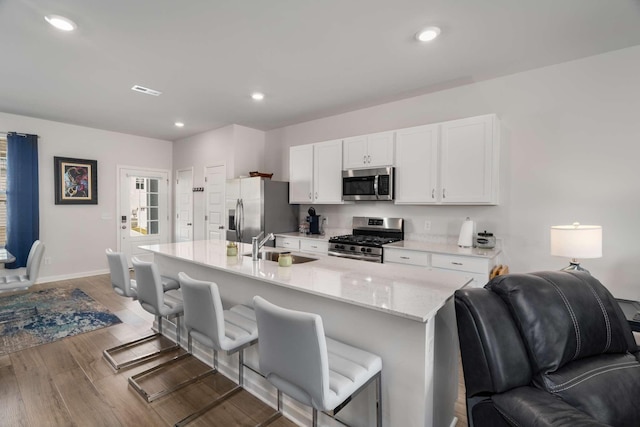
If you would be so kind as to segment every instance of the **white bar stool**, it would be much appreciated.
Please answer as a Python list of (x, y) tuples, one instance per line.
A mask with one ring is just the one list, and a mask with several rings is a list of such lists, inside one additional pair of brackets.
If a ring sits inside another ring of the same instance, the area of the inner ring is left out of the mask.
[[(181, 291), (177, 289), (164, 292), (160, 276), (157, 267), (154, 263), (142, 261), (134, 257), (132, 261), (137, 281), (137, 297), (143, 309), (155, 315), (158, 322), (158, 331), (162, 333), (162, 318), (176, 317), (176, 343), (179, 347), (180, 339), (180, 316), (184, 311)], [(189, 355), (188, 352), (175, 357), (169, 361), (137, 374), (129, 378), (129, 383), (148, 403), (176, 390), (183, 385), (174, 386), (152, 394), (148, 393), (140, 384), (140, 380)]]
[[(112, 367), (116, 371), (139, 364), (158, 357), (167, 352), (173, 351), (179, 348), (178, 344), (162, 348), (160, 350), (153, 352), (128, 360), (118, 363), (113, 356), (123, 351), (129, 350), (158, 338), (162, 333), (162, 324), (161, 319), (157, 319), (159, 332), (104, 350), (103, 355), (105, 359)], [(110, 249), (105, 250), (109, 266), (112, 287), (115, 293), (121, 296), (137, 300), (137, 282), (130, 277), (126, 256), (120, 252), (114, 252)], [(162, 287), (164, 291), (174, 290), (179, 288), (179, 283), (174, 279), (165, 276), (161, 276)]]
[(252, 308), (242, 305), (233, 306), (230, 310), (223, 310), (222, 304), (218, 287), (216, 283), (196, 280), (181, 272), (179, 276), (184, 302), (184, 321), (188, 336), (188, 352), (193, 354), (192, 339), (209, 348), (213, 349), (213, 372), (217, 372), (218, 365), (217, 352), (224, 351), (228, 354), (239, 353), (239, 366), (238, 385), (196, 412), (176, 423), (176, 427), (180, 427), (185, 425), (222, 403), (230, 397), (242, 390), (243, 382), (244, 352), (245, 348), (256, 343), (258, 339), (258, 331), (254, 312)]
[[(260, 337), (259, 362), (261, 371), (276, 388), (301, 403), (311, 407), (313, 426), (317, 426), (317, 412), (320, 410), (333, 417), (358, 393), (375, 379), (376, 385), (376, 418), (378, 427), (382, 426), (381, 389), (381, 375), (382, 361), (379, 356), (334, 340), (325, 336), (322, 319), (319, 315), (286, 309), (275, 305), (256, 295), (253, 300)], [(261, 425), (270, 423), (271, 419)]]

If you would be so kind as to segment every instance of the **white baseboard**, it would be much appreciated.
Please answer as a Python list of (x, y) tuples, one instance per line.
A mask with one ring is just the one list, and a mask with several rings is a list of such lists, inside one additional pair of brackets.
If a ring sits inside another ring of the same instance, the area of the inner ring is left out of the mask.
[(51, 276), (41, 277), (36, 280), (37, 285), (38, 284), (73, 279), (100, 275), (109, 274), (109, 270), (105, 268), (104, 270), (100, 270), (68, 274), (55, 276)]

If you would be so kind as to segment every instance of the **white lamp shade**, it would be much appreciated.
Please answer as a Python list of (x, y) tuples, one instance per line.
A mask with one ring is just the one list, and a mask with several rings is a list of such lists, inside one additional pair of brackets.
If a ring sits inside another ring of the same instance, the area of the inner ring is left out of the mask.
[(569, 258), (578, 259), (598, 258), (602, 257), (602, 227), (595, 225), (581, 225), (578, 222), (571, 225), (551, 226), (551, 255)]

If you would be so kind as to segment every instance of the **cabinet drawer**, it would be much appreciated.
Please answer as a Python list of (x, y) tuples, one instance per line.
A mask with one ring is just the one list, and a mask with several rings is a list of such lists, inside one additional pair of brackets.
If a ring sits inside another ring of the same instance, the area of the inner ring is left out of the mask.
[(306, 252), (327, 253), (328, 251), (328, 242), (324, 241), (310, 240), (304, 239), (300, 239), (300, 251)]
[(434, 254), (432, 256), (432, 266), (435, 268), (441, 268), (459, 271), (477, 273), (488, 274), (489, 270), (489, 259), (448, 255)]
[(429, 264), (429, 253), (423, 252), (406, 250), (398, 249), (391, 249), (385, 248), (383, 254), (384, 259), (383, 260), (384, 263), (397, 263), (427, 267)]
[(283, 237), (277, 237), (276, 240), (276, 246), (285, 248), (296, 251), (299, 250), (300, 244), (300, 239), (295, 238)]

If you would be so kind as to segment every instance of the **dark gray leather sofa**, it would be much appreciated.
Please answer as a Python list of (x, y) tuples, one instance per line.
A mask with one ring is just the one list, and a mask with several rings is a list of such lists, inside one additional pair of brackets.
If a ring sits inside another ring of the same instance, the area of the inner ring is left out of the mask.
[(540, 272), (529, 274), (511, 274), (494, 278), (482, 289), (465, 289), (455, 292), (455, 304), (466, 391), (468, 420), (471, 427), (498, 426), (596, 426), (640, 427), (640, 355), (629, 326), (622, 311), (609, 291), (596, 279), (585, 273), (563, 272)]

